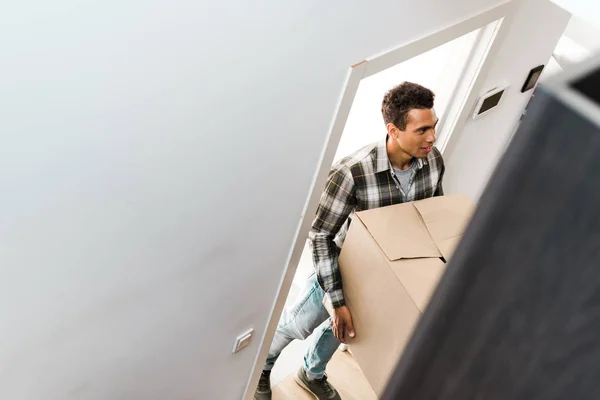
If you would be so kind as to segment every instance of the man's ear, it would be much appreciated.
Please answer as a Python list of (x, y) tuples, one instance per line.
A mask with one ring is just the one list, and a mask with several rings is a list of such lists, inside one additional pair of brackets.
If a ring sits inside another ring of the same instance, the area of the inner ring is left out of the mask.
[(397, 140), (399, 132), (397, 127), (392, 123), (388, 123), (386, 126), (388, 134), (393, 138)]

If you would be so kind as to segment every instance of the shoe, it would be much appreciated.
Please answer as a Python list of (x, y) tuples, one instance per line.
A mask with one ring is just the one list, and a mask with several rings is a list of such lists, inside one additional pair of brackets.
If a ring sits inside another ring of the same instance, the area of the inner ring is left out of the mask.
[(296, 383), (313, 395), (315, 399), (322, 400), (341, 400), (341, 398), (337, 391), (327, 380), (326, 374), (323, 378), (314, 380), (310, 380), (306, 374), (302, 366), (297, 373), (295, 379)]
[(256, 400), (272, 400), (272, 394), (270, 382), (270, 377), (271, 371), (263, 370), (261, 375), (259, 381), (258, 385), (255, 391), (253, 399)]

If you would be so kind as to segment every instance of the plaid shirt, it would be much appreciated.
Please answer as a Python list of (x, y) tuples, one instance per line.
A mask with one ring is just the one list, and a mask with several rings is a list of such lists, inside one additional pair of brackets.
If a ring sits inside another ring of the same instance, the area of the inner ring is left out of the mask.
[(330, 171), (327, 184), (321, 196), (315, 219), (309, 234), (309, 240), (312, 250), (314, 263), (319, 284), (329, 296), (335, 309), (345, 304), (342, 288), (342, 280), (338, 264), (338, 255), (355, 212), (443, 195), (442, 180), (445, 169), (441, 153), (435, 146), (426, 159), (419, 159), (410, 179), (409, 192), (405, 195), (402, 191), (395, 176), (387, 154), (386, 139), (363, 148), (336, 163)]

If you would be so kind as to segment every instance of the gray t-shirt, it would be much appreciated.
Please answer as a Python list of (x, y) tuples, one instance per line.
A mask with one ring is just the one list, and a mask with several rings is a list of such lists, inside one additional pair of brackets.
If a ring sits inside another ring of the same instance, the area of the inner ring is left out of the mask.
[(413, 172), (416, 164), (413, 159), (413, 161), (407, 170), (399, 170), (394, 168), (394, 172), (396, 179), (400, 186), (405, 196), (408, 194), (409, 190), (410, 179)]

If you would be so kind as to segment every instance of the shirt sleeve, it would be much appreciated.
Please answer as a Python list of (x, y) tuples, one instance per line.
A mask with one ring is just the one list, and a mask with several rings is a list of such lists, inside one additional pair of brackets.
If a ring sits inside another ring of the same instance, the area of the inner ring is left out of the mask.
[(342, 287), (342, 281), (338, 263), (338, 248), (334, 241), (335, 237), (355, 207), (356, 203), (354, 180), (348, 167), (333, 167), (330, 172), (326, 186), (321, 196), (316, 215), (309, 234), (309, 240), (312, 248), (313, 260), (319, 284), (329, 296), (335, 309), (345, 305)]

